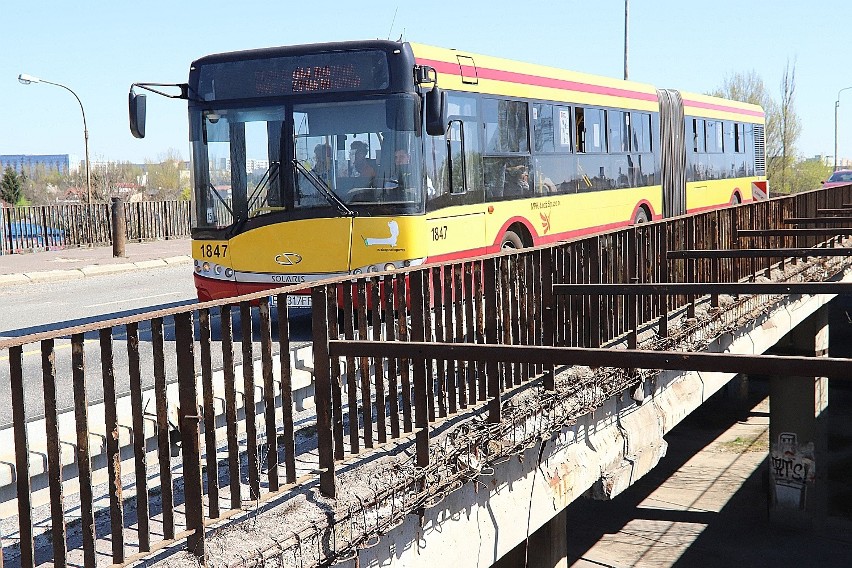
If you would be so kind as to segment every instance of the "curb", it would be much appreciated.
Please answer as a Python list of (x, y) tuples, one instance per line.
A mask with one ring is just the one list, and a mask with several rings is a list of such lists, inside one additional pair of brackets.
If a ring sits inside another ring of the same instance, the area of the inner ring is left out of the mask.
[(159, 259), (147, 260), (127, 263), (109, 264), (94, 264), (72, 269), (60, 270), (49, 270), (24, 273), (0, 275), (0, 286), (34, 283), (41, 283), (80, 279), (94, 276), (154, 268), (160, 268), (175, 265), (188, 264), (192, 262), (192, 258), (188, 256), (176, 256)]

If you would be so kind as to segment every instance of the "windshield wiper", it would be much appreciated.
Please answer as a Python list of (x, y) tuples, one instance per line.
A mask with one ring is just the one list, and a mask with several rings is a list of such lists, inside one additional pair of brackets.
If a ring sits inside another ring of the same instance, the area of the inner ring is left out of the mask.
[(212, 184), (208, 182), (208, 192), (213, 194), (221, 203), (233, 218), (234, 214), (232, 209), (222, 197)]
[(346, 216), (353, 217), (357, 214), (352, 210), (329, 188), (327, 184), (312, 171), (308, 169), (297, 159), (293, 159), (292, 162), (295, 168), (319, 191), (328, 202), (335, 206), (340, 213)]
[(249, 199), (249, 210), (251, 211), (255, 205), (262, 206), (268, 203), (268, 195), (264, 196), (261, 202), (261, 193), (266, 187), (274, 182), (278, 177), (280, 168), (278, 162), (273, 162), (270, 166), (264, 173), (261, 179), (253, 191)]

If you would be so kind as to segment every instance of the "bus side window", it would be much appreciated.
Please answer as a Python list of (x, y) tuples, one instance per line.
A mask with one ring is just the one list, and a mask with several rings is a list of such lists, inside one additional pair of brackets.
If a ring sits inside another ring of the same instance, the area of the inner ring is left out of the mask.
[(447, 142), (448, 168), (448, 176), (450, 193), (456, 194), (466, 192), (467, 168), (465, 146), (465, 132), (464, 123), (460, 120), (451, 120), (446, 135)]

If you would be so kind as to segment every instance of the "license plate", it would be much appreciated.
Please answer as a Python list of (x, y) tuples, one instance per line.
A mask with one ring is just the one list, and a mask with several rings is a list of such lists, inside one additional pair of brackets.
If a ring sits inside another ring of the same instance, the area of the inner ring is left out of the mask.
[[(310, 308), (312, 304), (312, 300), (310, 295), (301, 295), (287, 294), (287, 308)], [(277, 306), (277, 294), (270, 297), (270, 306)]]

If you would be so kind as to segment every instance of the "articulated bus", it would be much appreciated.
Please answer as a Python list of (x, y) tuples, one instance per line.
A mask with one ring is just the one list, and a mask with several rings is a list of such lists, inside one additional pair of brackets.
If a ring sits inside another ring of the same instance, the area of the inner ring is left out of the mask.
[[(764, 113), (759, 106), (630, 82), (413, 43), (374, 40), (283, 47), (210, 55), (192, 63), (187, 84), (135, 83), (130, 90), (130, 127), (137, 138), (145, 134), (145, 95), (135, 93), (137, 88), (188, 100), (193, 186), (193, 238), (194, 276), (199, 300), (217, 299), (330, 277), (378, 272), (558, 241), (584, 234), (767, 197), (764, 148)], [(158, 90), (179, 87), (177, 96)], [(296, 303), (310, 298), (293, 296)]]

